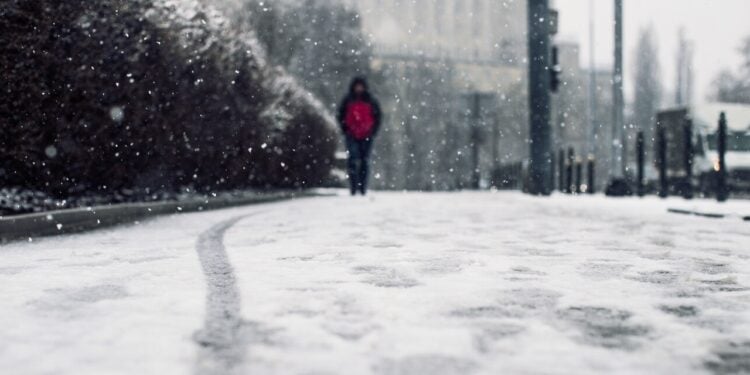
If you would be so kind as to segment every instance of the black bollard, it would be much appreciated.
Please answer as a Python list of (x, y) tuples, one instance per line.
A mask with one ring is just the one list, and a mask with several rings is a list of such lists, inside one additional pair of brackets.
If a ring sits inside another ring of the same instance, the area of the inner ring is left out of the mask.
[(582, 192), (583, 172), (582, 165), (582, 161), (580, 160), (576, 160), (575, 165), (576, 172), (575, 190), (576, 194), (581, 194)]
[(645, 194), (645, 187), (644, 183), (645, 171), (645, 143), (644, 134), (642, 130), (637, 133), (636, 145), (637, 155), (637, 195), (642, 198)]
[(718, 154), (718, 158), (717, 185), (717, 191), (716, 193), (718, 201), (723, 202), (728, 199), (727, 178), (727, 174), (725, 158), (727, 137), (727, 125), (726, 116), (723, 111), (720, 116), (719, 123), (717, 146)]
[(557, 166), (555, 153), (554, 152), (550, 152), (550, 161), (551, 171), (549, 175), (550, 180), (549, 181), (549, 185), (553, 191), (555, 190), (556, 180), (556, 170)]
[(665, 199), (668, 195), (667, 163), (667, 144), (665, 132), (663, 128), (659, 127), (657, 134), (657, 148), (659, 172), (659, 181), (660, 183), (659, 196)]
[(559, 150), (558, 159), (558, 166), (559, 172), (558, 176), (559, 182), (559, 188), (560, 192), (566, 192), (565, 185), (565, 151), (562, 149)]
[(596, 163), (594, 155), (590, 155), (588, 160), (587, 173), (588, 182), (587, 183), (587, 192), (590, 194), (595, 194), (595, 169)]
[(685, 199), (693, 199), (693, 166), (694, 154), (692, 137), (693, 139), (693, 133), (692, 120), (688, 119), (684, 126), (684, 166), (686, 173), (686, 180), (682, 185), (682, 194)]
[(568, 151), (568, 158), (566, 168), (566, 187), (565, 192), (569, 194), (573, 193), (573, 170), (575, 159), (575, 150), (571, 147)]

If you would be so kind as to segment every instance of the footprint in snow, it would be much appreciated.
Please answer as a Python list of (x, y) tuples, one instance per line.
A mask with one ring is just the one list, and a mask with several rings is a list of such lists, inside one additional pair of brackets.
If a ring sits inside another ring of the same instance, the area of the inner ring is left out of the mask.
[(361, 282), (379, 287), (392, 288), (410, 288), (419, 285), (419, 282), (415, 279), (408, 276), (395, 269), (381, 266), (359, 266), (353, 268), (353, 273), (367, 276)]

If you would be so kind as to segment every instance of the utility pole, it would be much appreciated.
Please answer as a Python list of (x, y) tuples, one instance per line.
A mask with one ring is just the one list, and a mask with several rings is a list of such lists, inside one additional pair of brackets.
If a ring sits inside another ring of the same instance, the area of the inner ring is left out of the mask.
[(626, 159), (626, 152), (624, 132), (624, 108), (623, 85), (623, 0), (614, 0), (614, 6), (615, 20), (614, 25), (615, 29), (614, 33), (615, 37), (613, 84), (613, 119), (611, 172), (615, 179), (625, 177)]
[(549, 195), (553, 189), (550, 184), (552, 171), (551, 160), (551, 146), (550, 105), (550, 88), (551, 84), (550, 73), (551, 50), (550, 45), (551, 16), (549, 6), (549, 0), (528, 0), (528, 37), (529, 59), (529, 98), (530, 120), (530, 153), (529, 176), (530, 180), (529, 193), (536, 195)]

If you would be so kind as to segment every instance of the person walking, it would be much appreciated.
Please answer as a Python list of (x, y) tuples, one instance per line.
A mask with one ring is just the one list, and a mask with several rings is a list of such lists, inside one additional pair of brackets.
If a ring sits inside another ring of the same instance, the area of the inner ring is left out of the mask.
[(357, 77), (352, 80), (348, 93), (342, 102), (339, 108), (337, 119), (345, 138), (348, 155), (347, 168), (350, 181), (351, 195), (359, 194), (367, 195), (369, 170), (369, 160), (374, 138), (377, 134), (381, 126), (382, 114), (378, 101), (370, 93), (366, 79), (362, 77)]

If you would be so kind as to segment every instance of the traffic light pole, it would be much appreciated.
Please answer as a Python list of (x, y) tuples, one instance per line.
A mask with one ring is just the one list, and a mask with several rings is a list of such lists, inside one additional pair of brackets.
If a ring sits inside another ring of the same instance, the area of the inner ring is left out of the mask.
[(550, 102), (550, 59), (550, 17), (549, 0), (528, 0), (528, 23), (529, 73), (530, 142), (529, 193), (536, 195), (550, 195), (552, 190), (551, 181), (552, 166), (551, 147)]

